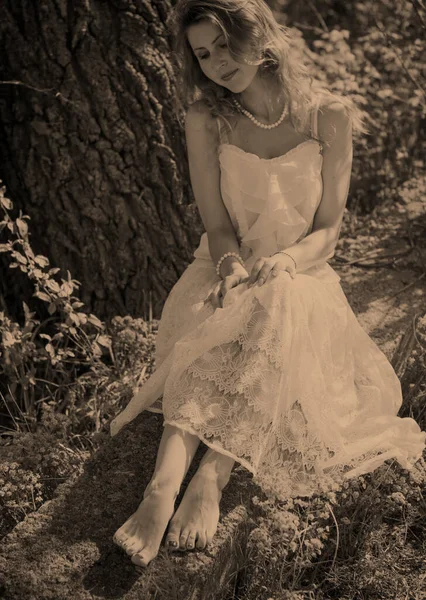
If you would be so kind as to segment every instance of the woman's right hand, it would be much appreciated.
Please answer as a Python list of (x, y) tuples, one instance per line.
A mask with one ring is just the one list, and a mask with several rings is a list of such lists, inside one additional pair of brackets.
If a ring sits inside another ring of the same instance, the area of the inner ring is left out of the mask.
[(249, 277), (249, 273), (244, 269), (239, 270), (239, 271), (229, 275), (219, 282), (218, 282), (213, 290), (209, 295), (204, 301), (204, 303), (211, 302), (214, 309), (223, 307), (223, 301), (225, 297), (229, 290), (239, 285), (248, 281)]

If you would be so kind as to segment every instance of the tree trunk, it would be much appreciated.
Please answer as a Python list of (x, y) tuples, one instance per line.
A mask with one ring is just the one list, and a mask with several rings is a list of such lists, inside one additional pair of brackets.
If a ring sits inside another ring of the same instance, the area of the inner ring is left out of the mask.
[[(80, 296), (88, 308), (102, 318), (122, 314), (147, 317), (147, 299), (152, 292), (153, 318), (159, 318), (163, 303), (172, 286), (189, 262), (203, 229), (193, 201), (189, 180), (182, 125), (174, 113), (173, 102), (176, 90), (170, 57), (170, 42), (165, 23), (171, 6), (169, 0), (72, 0), (41, 0), (35, 3), (24, 0), (4, 0), (0, 9), (0, 49), (2, 58), (0, 69), (0, 176), (15, 207), (31, 217), (30, 228), (33, 250), (50, 258), (52, 266), (61, 267), (64, 279), (67, 271), (81, 283)], [(5, 271), (0, 290), (9, 305), (28, 284), (20, 281), (16, 271)]]

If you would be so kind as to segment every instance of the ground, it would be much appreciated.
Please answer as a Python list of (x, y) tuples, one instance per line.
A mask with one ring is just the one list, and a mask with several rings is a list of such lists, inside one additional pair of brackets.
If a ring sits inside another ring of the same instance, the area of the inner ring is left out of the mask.
[[(102, 447), (84, 466), (84, 472), (57, 489), (54, 498), (24, 520), (4, 539), (0, 555), (0, 596), (8, 600), (86, 599), (97, 598), (182, 600), (243, 598), (248, 600), (261, 595), (232, 595), (236, 589), (243, 589), (245, 550), (250, 533), (257, 525), (251, 499), (262, 494), (242, 467), (237, 467), (223, 496), (219, 528), (211, 548), (204, 552), (168, 555), (164, 550), (143, 575), (136, 572), (128, 557), (112, 543), (112, 534), (137, 506), (151, 474), (162, 429), (161, 416), (143, 413), (116, 438), (107, 440)], [(390, 360), (402, 335), (416, 314), (424, 311), (426, 286), (424, 226), (422, 217), (408, 220), (405, 204), (383, 205), (375, 214), (345, 223), (332, 265), (342, 277), (341, 284), (360, 323)], [(399, 561), (403, 577), (421, 563), (422, 548), (420, 544), (404, 552), (404, 545), (396, 554), (393, 546), (392, 565)], [(185, 480), (179, 500), (202, 455), (201, 447)], [(365, 562), (367, 571), (372, 572), (371, 554), (366, 554), (357, 563)], [(344, 262), (361, 259), (373, 251), (378, 255), (358, 264), (348, 264)], [(340, 592), (340, 596), (315, 596), (319, 598), (365, 598)], [(287, 598), (294, 600), (314, 597), (300, 593)], [(369, 600), (384, 597), (370, 592)], [(268, 594), (268, 587), (263, 585), (261, 594)], [(386, 572), (379, 577), (386, 580)]]

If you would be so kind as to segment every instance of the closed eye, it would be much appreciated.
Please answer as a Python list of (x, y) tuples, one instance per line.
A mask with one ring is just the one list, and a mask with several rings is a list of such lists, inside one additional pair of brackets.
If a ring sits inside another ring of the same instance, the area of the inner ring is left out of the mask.
[[(202, 60), (208, 58), (209, 54), (208, 52), (207, 54), (199, 55), (199, 59)], [(227, 44), (225, 43), (221, 44), (219, 44), (219, 47), (222, 48), (227, 48)]]

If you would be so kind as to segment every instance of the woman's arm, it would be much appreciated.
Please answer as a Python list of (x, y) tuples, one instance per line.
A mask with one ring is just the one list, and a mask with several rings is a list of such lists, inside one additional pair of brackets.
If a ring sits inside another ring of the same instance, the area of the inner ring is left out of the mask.
[[(239, 246), (231, 219), (222, 199), (220, 191), (220, 168), (217, 150), (218, 140), (218, 133), (216, 121), (212, 117), (207, 107), (201, 100), (190, 106), (186, 116), (185, 125), (185, 130), (191, 183), (196, 203), (207, 234), (210, 253), (215, 266), (224, 253), (231, 252), (240, 252)], [(223, 277), (243, 268), (238, 260), (234, 257), (228, 257), (222, 262), (220, 272)]]
[(297, 264), (297, 270), (302, 271), (332, 257), (339, 237), (350, 184), (353, 152), (352, 137), (352, 127), (350, 118), (347, 114), (344, 106), (336, 101), (324, 108), (323, 113), (318, 115), (318, 127), (319, 137), (329, 143), (324, 147), (322, 174), (323, 184), (323, 191), (322, 198), (314, 218), (312, 232), (299, 242), (286, 249), (294, 258)]

